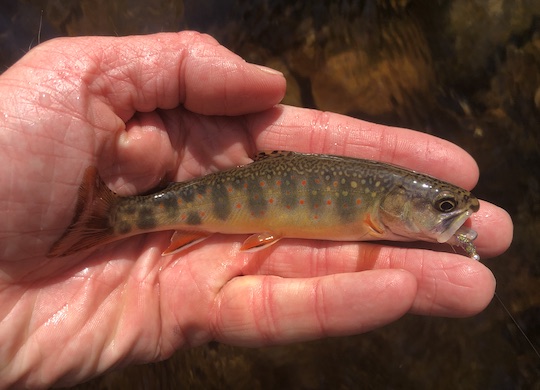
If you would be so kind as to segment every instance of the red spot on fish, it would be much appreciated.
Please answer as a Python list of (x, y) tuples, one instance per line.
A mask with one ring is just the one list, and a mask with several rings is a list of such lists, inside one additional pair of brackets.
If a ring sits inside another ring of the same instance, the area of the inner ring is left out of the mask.
[(253, 197), (254, 201), (255, 200), (259, 199), (259, 195), (257, 194), (256, 193)]
[(334, 181), (333, 184), (334, 187), (338, 187), (338, 182), (336, 181)]
[(260, 181), (260, 183), (259, 183), (261, 187), (264, 187), (265, 186), (265, 182), (264, 181)]
[(200, 200), (204, 198), (203, 197), (202, 194), (197, 194), (197, 198)]
[(320, 206), (318, 204), (314, 204), (313, 208), (314, 207), (316, 209)]
[(271, 204), (273, 204), (274, 201), (273, 198), (271, 198), (267, 201)]
[(227, 190), (229, 193), (233, 192), (233, 188), (229, 186), (228, 188), (227, 186)]
[(180, 199), (177, 199), (177, 204), (180, 205), (183, 203), (182, 199), (178, 198)]
[(320, 178), (319, 180), (318, 178), (314, 180), (315, 184), (320, 184)]
[(331, 205), (332, 203), (332, 201), (331, 200), (327, 200), (326, 204), (327, 202), (327, 205)]
[(320, 217), (318, 215), (314, 215), (314, 219), (316, 220)]
[(277, 180), (276, 183), (277, 186), (281, 186), (282, 183), (281, 180)]
[(181, 220), (184, 221), (187, 219), (187, 215), (186, 214), (182, 214), (181, 216)]
[(302, 199), (300, 201), (299, 199), (299, 204), (302, 205), (306, 202)]
[(291, 206), (290, 205), (286, 205), (287, 210), (288, 209), (291, 209)]
[(200, 217), (205, 217), (205, 215), (206, 215), (204, 211), (202, 211), (199, 213)]
[(307, 182), (306, 180), (302, 180), (301, 183), (302, 186), (306, 186)]
[(356, 202), (357, 205), (360, 205), (362, 203), (361, 199), (357, 199)]
[(239, 209), (243, 206), (239, 203), (237, 205), (236, 203), (236, 208)]

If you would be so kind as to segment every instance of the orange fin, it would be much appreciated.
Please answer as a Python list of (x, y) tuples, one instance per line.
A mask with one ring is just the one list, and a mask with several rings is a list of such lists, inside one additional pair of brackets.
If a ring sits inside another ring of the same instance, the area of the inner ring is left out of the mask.
[(266, 232), (254, 234), (247, 238), (242, 245), (240, 251), (255, 251), (266, 248), (274, 244), (282, 238), (277, 236), (271, 233)]
[(120, 197), (109, 189), (102, 180), (98, 174), (96, 167), (88, 167), (84, 174), (83, 180), (79, 188), (77, 203), (73, 220), (62, 236), (56, 241), (48, 252), (47, 257), (59, 257), (66, 256), (91, 247), (113, 241), (117, 238), (109, 221), (109, 216), (111, 209), (118, 201)]
[(372, 236), (376, 237), (380, 237), (385, 233), (385, 229), (374, 222), (371, 216), (371, 214), (367, 214), (364, 219), (364, 222), (369, 229), (371, 230), (369, 234)]
[(165, 250), (162, 254), (162, 256), (170, 255), (179, 252), (188, 248), (200, 242), (210, 236), (212, 234), (205, 232), (176, 231), (171, 238), (171, 242), (169, 246)]

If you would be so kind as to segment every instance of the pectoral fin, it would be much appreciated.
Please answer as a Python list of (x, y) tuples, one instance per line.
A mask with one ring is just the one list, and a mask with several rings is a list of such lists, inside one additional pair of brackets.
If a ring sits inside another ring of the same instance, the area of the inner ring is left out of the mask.
[(179, 252), (188, 248), (200, 242), (210, 236), (211, 234), (204, 232), (177, 231), (176, 231), (171, 238), (171, 242), (169, 246), (165, 250), (162, 254), (162, 256), (170, 255)]
[(364, 219), (364, 222), (366, 226), (369, 230), (369, 234), (373, 237), (381, 237), (384, 235), (385, 231), (384, 227), (380, 226), (375, 222), (371, 216), (371, 214), (367, 214)]
[(262, 233), (254, 234), (247, 238), (242, 245), (241, 248), (242, 251), (257, 251), (261, 249), (266, 248), (272, 245), (281, 239), (280, 237), (268, 232), (264, 232)]

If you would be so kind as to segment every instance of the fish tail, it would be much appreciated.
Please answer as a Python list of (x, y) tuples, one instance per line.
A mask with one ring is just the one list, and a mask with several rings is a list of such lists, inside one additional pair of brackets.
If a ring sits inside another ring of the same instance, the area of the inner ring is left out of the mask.
[(56, 241), (48, 252), (47, 257), (63, 257), (99, 244), (103, 244), (115, 240), (115, 233), (109, 217), (112, 209), (118, 202), (120, 197), (108, 188), (99, 175), (96, 167), (91, 166), (86, 169), (83, 179), (78, 192), (78, 198), (74, 217), (70, 225), (62, 236)]

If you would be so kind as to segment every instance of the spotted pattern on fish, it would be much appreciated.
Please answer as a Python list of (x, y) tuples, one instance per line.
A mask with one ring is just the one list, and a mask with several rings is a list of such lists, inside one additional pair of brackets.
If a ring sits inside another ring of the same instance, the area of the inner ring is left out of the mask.
[(229, 196), (229, 192), (232, 192), (231, 189), (232, 188), (230, 184), (218, 183), (212, 187), (211, 192), (211, 197), (213, 204), (213, 212), (216, 217), (221, 220), (227, 220), (231, 212), (232, 208), (230, 202)]
[[(152, 197), (159, 205), (154, 210), (154, 217), (148, 208), (140, 208), (137, 219), (137, 229), (149, 229), (155, 227), (156, 223), (175, 225), (182, 221), (189, 225), (199, 225), (210, 219), (226, 221), (234, 210), (236, 214), (236, 219), (259, 219), (264, 217), (270, 209), (275, 213), (296, 212), (295, 218), (313, 222), (322, 218), (335, 219), (342, 223), (350, 222), (381, 193), (388, 192), (389, 182), (393, 186), (404, 179), (383, 172), (379, 173), (379, 163), (374, 162), (360, 167), (350, 165), (357, 160), (344, 158), (313, 159), (300, 154), (288, 154), (284, 161), (276, 161), (271, 157), (258, 160), (251, 164), (228, 171), (211, 174), (188, 183), (178, 183), (167, 187), (167, 197), (163, 192)], [(185, 208), (198, 208), (198, 212), (180, 213)]]
[[(478, 201), (470, 192), (438, 179), (400, 167), (375, 161), (328, 155), (320, 155), (278, 151), (258, 155), (253, 163), (214, 173), (185, 182), (174, 183), (154, 194), (142, 196), (120, 197), (108, 190), (93, 169), (88, 172), (86, 181), (81, 184), (80, 197), (74, 221), (65, 234), (51, 250), (51, 255), (63, 255), (101, 243), (108, 242), (130, 235), (161, 230), (175, 230), (191, 232), (185, 244), (212, 233), (261, 233), (272, 242), (281, 237), (290, 237), (353, 241), (378, 239), (401, 240), (418, 240), (446, 242), (452, 238), (469, 253), (474, 253), (473, 236), (461, 226), (468, 217), (480, 207)], [(88, 199), (87, 190), (93, 185), (98, 186), (88, 194), (97, 194), (94, 200)], [(84, 224), (77, 220), (86, 217), (87, 231), (79, 232)], [(94, 211), (85, 207), (86, 202), (93, 202)], [(78, 234), (84, 242), (77, 243)], [(459, 237), (455, 235), (459, 227)]]
[(137, 218), (137, 228), (141, 230), (147, 230), (155, 228), (157, 224), (156, 216), (153, 209), (149, 207), (142, 207), (139, 212)]

